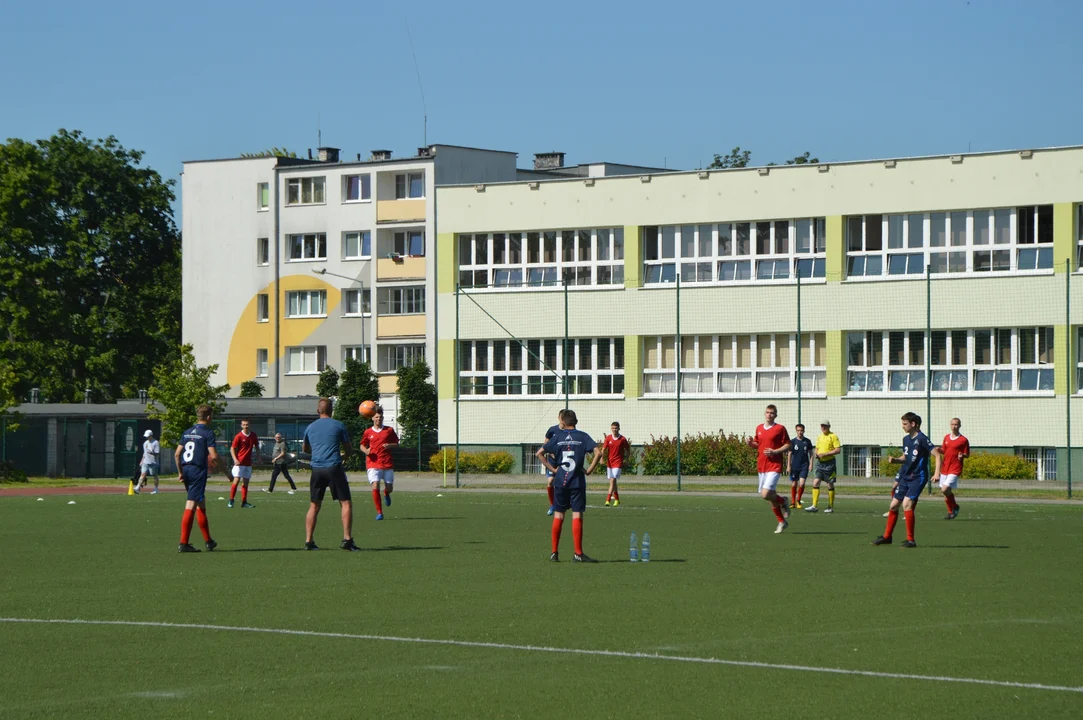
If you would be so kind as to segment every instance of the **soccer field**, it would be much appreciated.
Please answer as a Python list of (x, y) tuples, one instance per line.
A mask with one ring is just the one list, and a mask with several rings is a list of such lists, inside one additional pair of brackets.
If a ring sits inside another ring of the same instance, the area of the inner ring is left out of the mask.
[[(1082, 507), (962, 502), (962, 515), (949, 523), (939, 501), (919, 504), (916, 550), (901, 549), (902, 522), (893, 546), (873, 547), (887, 501), (840, 499), (835, 515), (796, 513), (781, 536), (766, 502), (756, 499), (627, 495), (620, 509), (589, 508), (585, 524), (585, 549), (602, 563), (573, 565), (570, 521), (565, 527), (560, 564), (548, 563), (550, 528), (544, 493), (398, 493), (383, 522), (374, 522), (369, 495), (356, 485), (355, 539), (367, 553), (340, 552), (337, 505), (326, 503), (316, 537), (323, 551), (301, 552), (307, 497), (256, 494), (254, 509), (226, 509), (222, 491), (208, 493), (210, 523), (219, 550), (196, 557), (175, 552), (184, 495), (9, 498), (0, 500), (4, 545), (0, 586), (0, 717), (283, 717), (699, 717), (782, 718), (1083, 717)], [(652, 536), (652, 563), (628, 563), (628, 538), (631, 531)]]

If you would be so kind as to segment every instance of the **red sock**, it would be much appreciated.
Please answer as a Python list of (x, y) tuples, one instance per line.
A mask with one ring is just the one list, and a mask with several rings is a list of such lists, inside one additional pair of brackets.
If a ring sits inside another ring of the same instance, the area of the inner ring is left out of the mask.
[(613, 493), (611, 491), (607, 496), (607, 503), (611, 502), (613, 497)]
[(956, 496), (953, 494), (949, 497), (951, 497), (952, 506), (952, 510), (955, 511), (959, 508)]
[(242, 485), (242, 504), (246, 503), (247, 501), (248, 488), (247, 485)]
[(949, 494), (944, 496), (945, 501), (948, 511), (952, 512), (954, 508), (954, 496)]
[(379, 488), (373, 486), (372, 493), (374, 505), (377, 510), (378, 514), (382, 514), (382, 506)]
[(199, 526), (205, 542), (209, 542), (211, 539), (209, 528), (209, 522), (205, 511), (201, 508), (197, 508), (195, 512), (195, 517)]
[(802, 499), (804, 490), (804, 486), (799, 486), (797, 493), (797, 502), (800, 503)]
[(572, 523), (575, 553), (581, 555), (583, 554), (582, 540), (583, 536), (583, 527), (582, 518), (573, 518)]
[(772, 501), (772, 509), (775, 515), (779, 522), (784, 522), (785, 519), (782, 513), (781, 507), (777, 500), (777, 495)]
[(238, 481), (234, 481), (231, 485), (230, 496), (230, 501), (234, 501), (238, 485)]
[(185, 509), (182, 519), (180, 542), (182, 544), (189, 544), (190, 536), (193, 525), (194, 515), (194, 511), (190, 509)]
[(618, 502), (619, 500), (619, 491), (616, 489), (614, 489), (613, 494), (614, 500), (615, 498)]
[(795, 486), (791, 486), (791, 505), (796, 505), (796, 488)]
[(889, 539), (892, 537), (893, 531), (898, 519), (898, 514), (897, 510), (892, 512), (889, 512), (883, 538)]
[(904, 512), (907, 535), (907, 540), (914, 541), (914, 531), (916, 518), (913, 510), (906, 510)]
[(558, 552), (560, 536), (562, 528), (563, 518), (558, 518), (554, 516), (551, 533), (552, 537), (552, 552)]
[(555, 503), (554, 489), (552, 486), (548, 486), (547, 489), (548, 498), (551, 505)]

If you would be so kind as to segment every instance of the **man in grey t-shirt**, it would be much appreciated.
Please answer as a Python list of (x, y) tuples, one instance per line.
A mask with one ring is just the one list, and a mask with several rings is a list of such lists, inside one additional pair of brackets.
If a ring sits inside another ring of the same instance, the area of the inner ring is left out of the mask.
[(269, 486), (266, 492), (273, 492), (279, 474), (283, 475), (290, 485), (291, 489), (288, 493), (292, 495), (296, 490), (296, 486), (288, 470), (288, 465), (291, 459), (287, 444), (280, 433), (276, 433), (274, 437), (275, 441), (272, 452), (272, 462), (273, 468)]
[(152, 430), (147, 429), (144, 434), (145, 440), (142, 446), (143, 451), (140, 476), (134, 487), (134, 492), (138, 494), (146, 483), (147, 475), (153, 476), (154, 482), (154, 491), (150, 494), (157, 494), (159, 490), (160, 444), (155, 438)]

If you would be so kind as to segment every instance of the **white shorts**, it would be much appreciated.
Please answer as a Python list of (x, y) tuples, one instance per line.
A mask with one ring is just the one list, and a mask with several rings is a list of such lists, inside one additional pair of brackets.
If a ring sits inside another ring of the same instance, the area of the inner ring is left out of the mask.
[(607, 478), (614, 480), (618, 480), (621, 476), (622, 468), (611, 468), (607, 467)]
[(391, 469), (368, 469), (367, 474), (369, 483), (377, 483), (382, 480), (387, 485), (394, 485), (394, 471)]
[(958, 488), (959, 475), (942, 474), (940, 477), (939, 486), (942, 490), (946, 488)]
[(252, 466), (234, 465), (232, 469), (232, 476), (237, 479), (250, 479), (252, 475)]
[(762, 493), (763, 489), (775, 490), (780, 479), (781, 474), (778, 472), (762, 472), (758, 474), (759, 476), (759, 489)]

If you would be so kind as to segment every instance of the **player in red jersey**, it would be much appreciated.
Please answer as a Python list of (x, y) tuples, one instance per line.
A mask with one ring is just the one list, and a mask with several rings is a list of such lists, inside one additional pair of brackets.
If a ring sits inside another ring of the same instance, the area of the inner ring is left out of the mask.
[(627, 438), (621, 435), (619, 422), (614, 421), (611, 425), (611, 434), (605, 436), (603, 443), (603, 449), (606, 453), (607, 463), (607, 476), (609, 480), (609, 490), (605, 507), (615, 507), (620, 505), (617, 482), (621, 476), (623, 466), (630, 454), (630, 444)]
[(960, 507), (955, 496), (959, 478), (962, 472), (964, 461), (970, 455), (970, 448), (968, 439), (960, 433), (961, 423), (960, 418), (952, 418), (950, 422), (950, 433), (944, 437), (941, 446), (942, 463), (939, 486), (944, 497), (948, 512), (944, 519), (951, 520), (958, 516)]
[(252, 457), (254, 452), (258, 458), (260, 453), (258, 436), (250, 431), (250, 425), (248, 420), (241, 420), (241, 431), (233, 439), (230, 449), (234, 464), (232, 471), (233, 481), (231, 485), (230, 497), (227, 507), (233, 508), (238, 485), (242, 485), (242, 508), (251, 508), (255, 506), (247, 501), (249, 483), (252, 473)]
[(393, 465), (389, 448), (399, 445), (399, 439), (393, 428), (383, 426), (383, 409), (379, 406), (372, 418), (373, 425), (364, 431), (360, 443), (360, 449), (367, 457), (366, 461), (368, 478), (372, 492), (374, 504), (377, 510), (376, 520), (383, 520), (383, 511), (380, 494), (380, 480), (384, 482), (384, 500), (389, 508), (393, 502), (391, 497), (394, 481)]
[(757, 466), (759, 477), (759, 489), (761, 496), (771, 504), (778, 523), (775, 533), (780, 535), (788, 526), (787, 519), (790, 513), (788, 500), (775, 492), (783, 467), (783, 458), (791, 447), (789, 435), (785, 427), (776, 423), (777, 409), (775, 405), (771, 404), (766, 407), (764, 423), (757, 426), (753, 436), (748, 439), (749, 447), (758, 448)]

